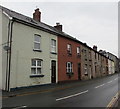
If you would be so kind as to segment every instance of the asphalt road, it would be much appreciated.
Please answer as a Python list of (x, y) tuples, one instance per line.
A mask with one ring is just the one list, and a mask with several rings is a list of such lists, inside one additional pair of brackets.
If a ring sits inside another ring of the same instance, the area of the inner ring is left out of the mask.
[(89, 81), (88, 81), (83, 85), (80, 84), (82, 83), (72, 86), (74, 87), (67, 88), (51, 91), (49, 91), (41, 93), (28, 94), (14, 97), (7, 98), (3, 98), (3, 107), (40, 107), (107, 107), (107, 106), (111, 100), (118, 91), (118, 83), (119, 85), (118, 77), (119, 79), (118, 74), (114, 74), (116, 75), (109, 76), (102, 78), (97, 79)]

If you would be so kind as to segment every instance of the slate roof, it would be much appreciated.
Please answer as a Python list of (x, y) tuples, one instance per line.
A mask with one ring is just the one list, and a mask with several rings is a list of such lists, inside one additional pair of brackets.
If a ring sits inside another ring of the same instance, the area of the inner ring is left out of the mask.
[[(73, 37), (63, 32), (56, 29), (56, 28), (46, 24), (42, 22), (38, 22), (34, 20), (34, 19), (19, 13), (4, 7), (0, 5), (0, 9), (1, 9), (16, 21), (19, 22), (23, 23), (27, 25), (32, 26), (36, 28), (41, 29), (41, 30), (49, 32), (53, 34), (62, 36), (66, 38), (68, 38), (77, 42), (94, 51), (102, 55), (102, 54), (97, 51), (93, 50), (94, 49), (90, 47), (85, 43), (84, 43)], [(105, 57), (104, 54), (103, 56)]]
[(16, 12), (6, 8), (2, 6), (0, 6), (0, 10), (1, 9), (5, 12), (11, 17), (15, 20), (19, 22), (21, 21), (32, 26), (35, 26), (41, 29), (45, 30), (54, 34), (61, 35), (67, 38), (69, 38), (73, 40), (77, 41), (81, 42), (80, 41), (73, 37), (65, 33), (60, 31), (53, 27), (42, 22), (38, 22), (33, 19), (29, 17)]

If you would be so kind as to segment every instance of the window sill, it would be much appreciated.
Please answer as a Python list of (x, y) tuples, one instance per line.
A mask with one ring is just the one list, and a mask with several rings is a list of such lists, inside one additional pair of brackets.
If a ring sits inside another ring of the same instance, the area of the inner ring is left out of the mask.
[(66, 73), (69, 78), (70, 78), (75, 74), (72, 72), (68, 72)]
[(71, 72), (67, 72), (66, 74), (69, 75), (73, 75), (75, 73)]
[(86, 76), (88, 76), (88, 74), (83, 74)]
[(49, 53), (57, 55), (57, 53), (53, 52), (51, 52)]
[(72, 56), (72, 54), (68, 54), (68, 56)]
[(44, 75), (30, 75), (30, 78), (37, 77), (44, 77)]
[(42, 52), (42, 50), (38, 49), (33, 49), (33, 51), (40, 52)]

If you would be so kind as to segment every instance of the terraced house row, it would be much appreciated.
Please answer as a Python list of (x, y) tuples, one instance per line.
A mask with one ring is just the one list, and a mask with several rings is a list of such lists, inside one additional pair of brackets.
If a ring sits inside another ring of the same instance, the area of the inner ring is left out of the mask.
[(1, 69), (0, 73), (0, 77), (2, 77), (2, 84), (0, 84), (0, 89), (9, 91), (15, 88), (33, 86), (47, 84), (63, 82), (67, 81), (82, 80), (92, 79), (98, 77), (104, 76), (118, 72), (118, 61), (117, 57), (110, 53), (103, 51), (97, 51), (97, 46), (92, 47), (94, 48), (89, 47), (86, 43), (83, 43), (75, 38), (63, 32), (61, 23), (58, 23), (53, 27), (41, 22), (41, 12), (37, 8), (33, 14), (33, 18), (31, 18), (1, 6), (0, 7), (0, 23), (1, 27), (0, 29), (0, 33), (2, 33), (0, 37), (2, 42), (0, 42), (1, 46), (0, 47), (0, 69)]

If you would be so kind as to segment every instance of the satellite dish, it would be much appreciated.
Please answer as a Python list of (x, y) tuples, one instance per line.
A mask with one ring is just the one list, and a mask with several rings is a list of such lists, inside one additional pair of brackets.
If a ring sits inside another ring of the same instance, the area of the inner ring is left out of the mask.
[(3, 46), (4, 50), (8, 51), (9, 49), (10, 51), (10, 47), (8, 46), (4, 46), (4, 48)]

